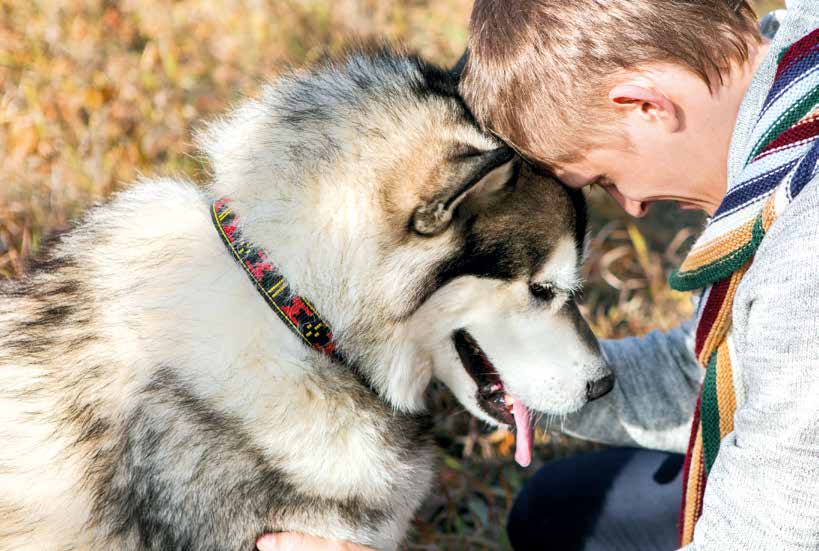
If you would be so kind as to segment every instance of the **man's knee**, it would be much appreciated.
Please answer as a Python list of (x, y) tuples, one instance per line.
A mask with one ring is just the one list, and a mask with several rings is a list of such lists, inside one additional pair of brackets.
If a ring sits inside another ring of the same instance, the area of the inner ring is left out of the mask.
[(598, 453), (582, 455), (550, 464), (539, 470), (526, 484), (517, 498), (509, 515), (507, 529), (513, 548), (519, 551), (552, 549), (566, 551), (582, 548), (587, 535), (592, 529), (603, 506), (608, 490), (622, 468), (638, 451), (627, 449), (613, 449)]

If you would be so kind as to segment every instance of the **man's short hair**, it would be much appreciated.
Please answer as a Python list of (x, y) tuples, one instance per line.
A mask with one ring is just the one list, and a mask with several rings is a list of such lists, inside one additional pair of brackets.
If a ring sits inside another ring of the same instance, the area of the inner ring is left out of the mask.
[(471, 17), (467, 59), (462, 78), (461, 91), (480, 123), (531, 159), (545, 164), (575, 160), (580, 152), (597, 144), (608, 129), (612, 138), (617, 134), (612, 129), (613, 109), (604, 109), (612, 77), (621, 71), (660, 62), (675, 63), (698, 75), (713, 91), (735, 64), (747, 61), (752, 47), (760, 41), (755, 14), (747, 1), (733, 0), (476, 0)]

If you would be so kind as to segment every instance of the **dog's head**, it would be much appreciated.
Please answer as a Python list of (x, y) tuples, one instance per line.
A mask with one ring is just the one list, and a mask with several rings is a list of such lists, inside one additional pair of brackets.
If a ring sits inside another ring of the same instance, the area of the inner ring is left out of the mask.
[[(299, 293), (308, 297), (334, 328), (341, 352), (361, 369), (381, 395), (401, 411), (423, 408), (423, 393), (433, 375), (442, 380), (474, 415), (492, 424), (516, 424), (530, 444), (529, 410), (564, 415), (608, 391), (613, 382), (595, 340), (575, 305), (585, 228), (583, 196), (528, 168), (501, 142), (481, 132), (457, 93), (457, 76), (414, 58), (382, 50), (367, 54), (358, 53), (309, 71), (290, 73), (269, 85), (261, 98), (245, 103), (228, 118), (211, 126), (199, 142), (210, 156), (215, 194), (229, 196), (245, 224), (244, 233), (265, 249)], [(526, 461), (526, 445), (518, 459)]]
[(518, 430), (518, 461), (527, 465), (531, 451), (531, 410), (559, 415), (575, 411), (588, 401), (602, 396), (612, 388), (613, 377), (603, 361), (596, 341), (579, 312), (574, 298), (580, 289), (579, 270), (584, 233), (582, 196), (574, 195), (550, 178), (535, 173), (528, 167), (515, 160), (502, 168), (506, 187), (487, 198), (485, 190), (474, 190), (474, 195), (465, 197), (445, 232), (454, 233), (463, 245), (459, 254), (438, 270), (435, 290), (411, 317), (411, 329), (419, 350), (430, 358), (433, 372), (474, 415), (490, 423), (515, 424)]

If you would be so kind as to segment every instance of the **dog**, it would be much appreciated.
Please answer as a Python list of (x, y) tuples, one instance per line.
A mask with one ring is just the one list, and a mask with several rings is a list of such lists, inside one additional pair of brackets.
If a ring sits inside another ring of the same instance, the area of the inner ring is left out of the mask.
[(575, 302), (586, 229), (583, 197), (520, 161), (508, 147), (479, 129), (457, 92), (458, 75), (387, 47), (351, 52), (333, 61), (285, 74), (197, 135), (211, 168), (206, 189), (179, 178), (143, 180), (86, 213), (77, 226), (50, 245), (25, 278), (0, 286), (0, 545), (1, 549), (251, 550), (262, 533), (291, 530), (386, 549), (397, 549), (412, 517), (431, 487), (436, 455), (423, 395), (433, 378), (442, 381), (471, 414), (491, 425), (516, 426), (518, 463), (530, 462), (533, 412), (568, 414), (610, 390), (614, 380)]

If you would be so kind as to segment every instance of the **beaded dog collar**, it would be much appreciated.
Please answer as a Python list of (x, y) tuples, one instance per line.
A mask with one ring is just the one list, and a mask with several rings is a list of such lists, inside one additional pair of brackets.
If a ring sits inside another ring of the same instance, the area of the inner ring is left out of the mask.
[(279, 317), (307, 346), (335, 359), (339, 357), (331, 328), (321, 317), (308, 300), (292, 292), (287, 280), (271, 262), (264, 251), (243, 238), (238, 227), (238, 218), (229, 206), (230, 200), (223, 197), (212, 204), (212, 220), (228, 250), (254, 283), (258, 291)]

